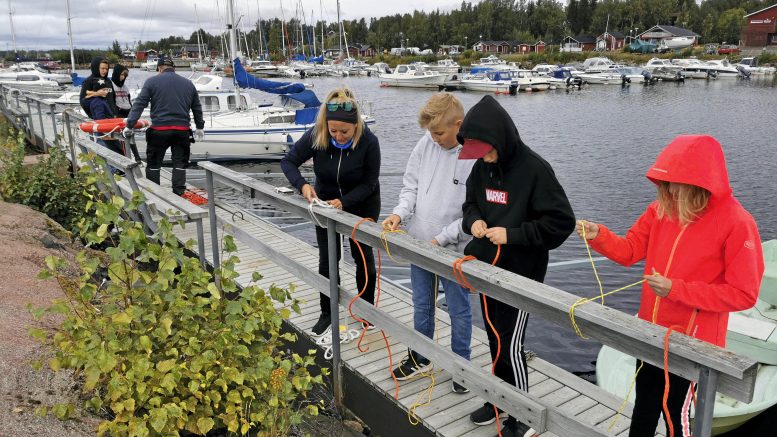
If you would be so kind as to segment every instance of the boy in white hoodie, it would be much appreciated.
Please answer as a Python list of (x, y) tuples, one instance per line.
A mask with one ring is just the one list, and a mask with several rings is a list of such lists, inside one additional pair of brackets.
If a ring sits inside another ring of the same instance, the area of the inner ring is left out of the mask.
[[(458, 160), (461, 148), (457, 136), (464, 117), (464, 111), (461, 102), (450, 93), (439, 93), (430, 98), (419, 114), (419, 125), (428, 130), (413, 149), (407, 164), (398, 203), (393, 212), (382, 224), (385, 230), (396, 230), (402, 222), (411, 236), (461, 253), (471, 237), (462, 230), (462, 207), (466, 194), (466, 181), (476, 160)], [(414, 329), (433, 339), (435, 324), (435, 293), (439, 282), (443, 287), (451, 320), (452, 336), (451, 350), (469, 361), (472, 326), (469, 293), (455, 281), (435, 275), (411, 264), (411, 279), (414, 309)], [(397, 380), (405, 380), (434, 367), (430, 361), (415, 351), (409, 350), (408, 355), (393, 372)], [(452, 390), (457, 393), (467, 393), (466, 388), (454, 382)]]

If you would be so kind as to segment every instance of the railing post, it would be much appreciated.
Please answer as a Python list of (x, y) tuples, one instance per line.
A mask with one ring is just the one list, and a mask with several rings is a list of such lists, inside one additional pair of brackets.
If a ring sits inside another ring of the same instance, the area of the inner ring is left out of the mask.
[(56, 118), (55, 114), (56, 104), (52, 103), (49, 106), (53, 130), (54, 139), (52, 140), (52, 144), (56, 143), (57, 131)]
[(695, 437), (707, 437), (711, 436), (717, 383), (718, 376), (718, 372), (709, 368), (702, 367), (699, 372), (697, 403), (695, 411), (693, 431), (692, 435)]
[(25, 96), (26, 104), (27, 104), (28, 116), (28, 124), (26, 127), (26, 133), (29, 137), (33, 134), (34, 130), (34, 124), (32, 121), (32, 112), (30, 100), (29, 96)]
[(46, 139), (45, 130), (43, 123), (41, 101), (36, 99), (36, 104), (38, 115), (39, 120), (39, 124), (41, 128), (41, 132), (40, 133), (43, 143), (43, 148), (44, 152), (48, 152), (48, 147)]
[(327, 219), (327, 231), (328, 253), (330, 305), (331, 334), (332, 342), (332, 374), (334, 401), (337, 408), (343, 407), (342, 376), (340, 358), (340, 343), (339, 290), (338, 284), (339, 282), (339, 266), (337, 253), (339, 244), (336, 228), (336, 221), (332, 219)]
[[(208, 213), (211, 235), (211, 239), (213, 263), (214, 271), (220, 267), (219, 252), (218, 229), (218, 219), (216, 213), (215, 200), (216, 196), (214, 186), (213, 174), (211, 170), (206, 169), (206, 187), (208, 199)], [(216, 285), (220, 288), (220, 278), (217, 274), (215, 277)]]
[(70, 150), (71, 165), (73, 176), (77, 175), (78, 171), (77, 160), (75, 150), (75, 140), (71, 129), (70, 120), (70, 114), (67, 108), (63, 113), (64, 123), (68, 138), (68, 143)]

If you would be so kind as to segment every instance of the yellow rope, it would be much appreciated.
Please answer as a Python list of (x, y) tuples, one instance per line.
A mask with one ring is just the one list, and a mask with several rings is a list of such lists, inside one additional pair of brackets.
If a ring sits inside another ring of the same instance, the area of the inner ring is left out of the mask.
[(612, 431), (613, 427), (615, 426), (627, 404), (632, 391), (634, 388), (637, 376), (640, 370), (642, 369), (644, 362), (640, 361), (640, 364), (635, 373), (630, 383), (629, 388), (624, 400), (621, 404), (616, 414), (610, 424), (608, 428), (608, 432)]
[(598, 285), (601, 299), (601, 304), (604, 305), (604, 296), (603, 287), (591, 253), (590, 246), (586, 237), (585, 223), (588, 223), (584, 220), (581, 220), (582, 225), (581, 228), (585, 245), (589, 259)]
[[(588, 337), (584, 336), (582, 332), (576, 322), (575, 317), (575, 311), (578, 306), (601, 298), (597, 296), (592, 298), (582, 298), (577, 301), (570, 307), (569, 311), (569, 315), (573, 329), (574, 329), (576, 334), (581, 338), (588, 339)], [(637, 285), (641, 284), (646, 281), (644, 279), (639, 281), (625, 286), (609, 292), (602, 295), (602, 298)]]
[(398, 264), (405, 264), (397, 260), (391, 255), (389, 247), (389, 243), (387, 239), (387, 234), (394, 233), (399, 233), (406, 234), (406, 231), (398, 229), (394, 230), (388, 230), (384, 229), (381, 233), (380, 237), (384, 248), (391, 260)]
[[(418, 425), (421, 421), (416, 414), (416, 409), (420, 407), (431, 405), (435, 383), (435, 374), (440, 372), (422, 372), (417, 378), (426, 377), (430, 378), (430, 385), (423, 391), (419, 395), (412, 404), (408, 412), (408, 420), (413, 426)], [(437, 298), (439, 289), (438, 277), (435, 273), (434, 278), (434, 295), (432, 303), (433, 307), (433, 315), (434, 331), (433, 338), (439, 346), (439, 331), (437, 330), (436, 307)], [(411, 355), (411, 357), (415, 363), (415, 358)]]

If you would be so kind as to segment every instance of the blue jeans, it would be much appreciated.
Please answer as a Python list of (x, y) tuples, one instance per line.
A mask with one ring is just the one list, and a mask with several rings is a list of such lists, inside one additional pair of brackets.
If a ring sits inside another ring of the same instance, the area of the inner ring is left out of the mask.
[[(443, 285), (444, 292), (451, 321), (452, 339), (451, 349), (458, 355), (468, 360), (470, 359), (470, 348), (472, 329), (472, 318), (469, 294), (463, 287), (456, 282), (443, 277), (437, 277), (437, 281)], [(435, 323), (435, 295), (436, 275), (412, 264), (410, 273), (412, 289), (412, 298), (414, 306), (414, 329), (430, 338), (434, 337)], [(414, 352), (417, 357), (425, 358), (416, 352)]]

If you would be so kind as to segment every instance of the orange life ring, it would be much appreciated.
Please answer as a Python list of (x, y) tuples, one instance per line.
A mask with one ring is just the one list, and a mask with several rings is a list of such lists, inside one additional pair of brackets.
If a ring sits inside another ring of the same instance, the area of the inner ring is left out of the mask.
[[(112, 118), (110, 119), (104, 119), (88, 122), (84, 122), (79, 125), (80, 130), (90, 133), (106, 133), (118, 131), (124, 129), (125, 125), (124, 119), (120, 118)], [(136, 123), (134, 127), (136, 129), (146, 128), (150, 126), (151, 122), (147, 120), (139, 119)]]

